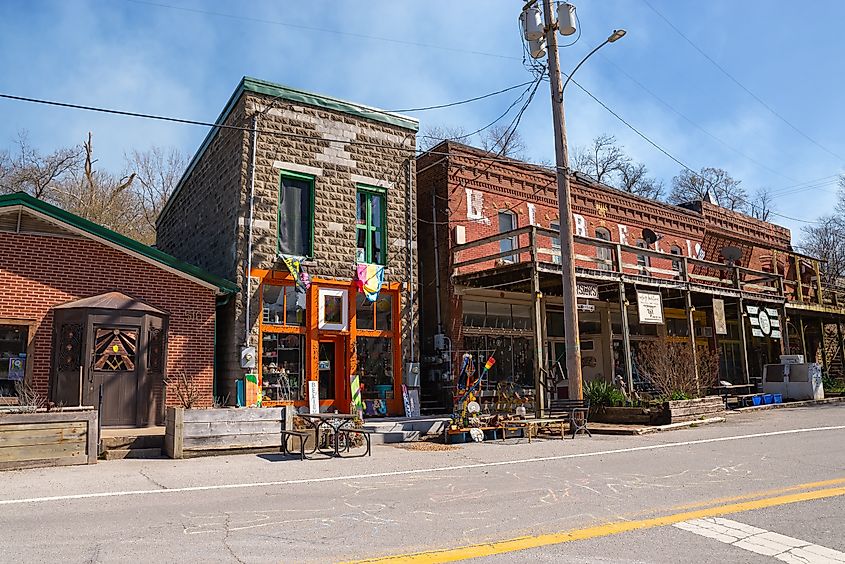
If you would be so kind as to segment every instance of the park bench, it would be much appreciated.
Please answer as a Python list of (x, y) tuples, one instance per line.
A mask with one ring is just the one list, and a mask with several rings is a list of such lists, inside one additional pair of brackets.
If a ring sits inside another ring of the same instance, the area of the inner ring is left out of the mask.
[(587, 426), (588, 422), (589, 410), (590, 405), (589, 400), (559, 399), (561, 400), (551, 400), (550, 404), (549, 413), (550, 417), (558, 417), (567, 418), (571, 430), (573, 439), (579, 432), (585, 432), (588, 436), (592, 436)]

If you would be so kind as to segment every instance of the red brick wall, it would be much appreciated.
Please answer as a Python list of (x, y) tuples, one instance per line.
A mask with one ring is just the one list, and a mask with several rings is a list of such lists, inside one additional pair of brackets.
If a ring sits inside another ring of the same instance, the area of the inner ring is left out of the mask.
[[(23, 318), (37, 321), (32, 364), (33, 387), (41, 394), (47, 395), (51, 367), (53, 316), (51, 309), (55, 305), (109, 291), (120, 291), (170, 313), (167, 353), (167, 371), (172, 374), (182, 369), (197, 382), (202, 392), (202, 405), (210, 406), (212, 401), (213, 375), (215, 295), (211, 290), (125, 253), (91, 240), (38, 235), (0, 233), (0, 247), (3, 251), (0, 261), (0, 318)], [(162, 386), (154, 386), (156, 404), (161, 405)], [(170, 406), (176, 403), (172, 394), (167, 401)]]

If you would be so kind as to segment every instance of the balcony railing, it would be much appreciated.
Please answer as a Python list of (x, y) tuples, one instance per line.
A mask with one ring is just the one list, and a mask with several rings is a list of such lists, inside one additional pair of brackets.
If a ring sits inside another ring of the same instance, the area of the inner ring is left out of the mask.
[[(607, 278), (633, 282), (652, 283), (706, 291), (710, 289), (733, 293), (755, 294), (763, 298), (780, 300), (787, 297), (783, 275), (703, 260), (584, 236), (575, 236), (574, 258), (577, 276), (587, 278)], [(535, 226), (527, 226), (454, 246), (452, 252), (453, 275), (459, 275), (482, 271), (507, 264), (532, 264), (541, 272), (560, 271), (560, 252), (555, 243), (559, 236), (557, 231)], [(845, 292), (839, 303), (845, 305)]]

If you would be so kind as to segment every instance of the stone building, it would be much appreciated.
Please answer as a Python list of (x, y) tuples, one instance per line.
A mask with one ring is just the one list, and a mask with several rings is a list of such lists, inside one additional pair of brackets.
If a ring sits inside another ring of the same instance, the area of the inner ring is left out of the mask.
[[(416, 312), (415, 141), (418, 121), (394, 113), (244, 77), (197, 152), (157, 221), (157, 247), (238, 283), (241, 293), (218, 311), (221, 332), (218, 337), (219, 387), (234, 402), (238, 381), (253, 373), (258, 375), (264, 405), (291, 402), (303, 409), (317, 390), (321, 409), (350, 410), (350, 378), (357, 374), (368, 408), (397, 415), (403, 411), (401, 384), (406, 365), (415, 359)], [(378, 300), (370, 303), (358, 290), (357, 273), (359, 264), (384, 266), (384, 281)], [(311, 285), (297, 284), (283, 258), (301, 257)]]
[[(702, 201), (676, 206), (622, 192), (575, 173), (571, 178), (583, 380), (625, 380), (630, 388), (643, 388), (649, 383), (638, 372), (636, 358), (640, 343), (664, 337), (718, 351), (721, 379), (739, 384), (758, 381), (764, 364), (774, 362), (787, 350), (823, 363), (826, 370), (841, 364), (845, 305), (834, 290), (821, 287), (818, 260), (793, 251), (789, 229)], [(420, 255), (423, 351), (432, 368), (422, 390), (430, 408), (448, 403), (448, 394), (437, 394), (451, 384), (454, 363), (464, 352), (480, 357), (497, 356), (490, 382), (505, 381), (536, 397), (541, 389), (551, 396), (566, 396), (559, 232), (556, 180), (552, 171), (510, 159), (497, 159), (494, 155), (457, 143), (445, 141), (417, 159), (419, 208), (421, 240), (435, 241), (435, 253)], [(654, 318), (643, 319), (647, 300), (656, 306)]]
[(102, 389), (101, 424), (108, 426), (142, 426), (162, 424), (165, 406), (179, 406), (178, 391), (165, 386), (166, 380), (192, 388), (196, 406), (211, 406), (214, 394), (215, 305), (237, 289), (232, 283), (24, 193), (0, 195), (0, 246), (4, 251), (0, 259), (0, 405), (19, 402), (23, 385), (38, 397), (63, 406), (98, 406)]

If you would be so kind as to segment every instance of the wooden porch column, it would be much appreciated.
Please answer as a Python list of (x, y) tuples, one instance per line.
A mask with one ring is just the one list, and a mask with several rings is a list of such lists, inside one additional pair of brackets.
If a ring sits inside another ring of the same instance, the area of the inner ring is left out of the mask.
[(534, 369), (535, 391), (535, 413), (538, 417), (542, 417), (545, 410), (545, 382), (543, 382), (543, 372), (545, 365), (543, 361), (545, 337), (545, 327), (542, 321), (542, 293), (540, 288), (537, 255), (537, 238), (536, 227), (532, 226), (529, 235), (530, 243), (532, 308), (534, 332)]
[(798, 301), (802, 304), (804, 301), (803, 290), (803, 286), (801, 274), (801, 267), (800, 260), (797, 255), (792, 255), (795, 270), (796, 278), (796, 285), (798, 296)]
[(742, 364), (746, 384), (750, 384), (750, 375), (748, 363), (747, 339), (745, 323), (744, 322), (744, 300), (741, 296), (738, 301), (738, 317), (741, 340)]
[(695, 338), (694, 327), (693, 307), (691, 297), (691, 293), (689, 290), (685, 290), (685, 309), (687, 317), (690, 344), (692, 348), (692, 354), (693, 358), (696, 387), (697, 394), (700, 395), (701, 393), (699, 377), (699, 372), (697, 351)]
[(803, 322), (803, 319), (799, 317), (797, 321), (798, 324), (799, 334), (801, 342), (801, 351), (804, 358), (805, 362), (808, 362), (807, 353), (805, 334)]
[(623, 361), (625, 372), (625, 376), (628, 389), (629, 395), (633, 396), (634, 390), (631, 349), (630, 342), (630, 334), (625, 288), (624, 282), (620, 280), (619, 285), (619, 301), (621, 317), (621, 324), (623, 351)]
[(814, 263), (814, 267), (816, 278), (817, 301), (818, 305), (823, 306), (824, 304), (823, 289), (821, 277), (820, 265), (818, 259)]
[(783, 315), (781, 325), (781, 348), (782, 354), (786, 355), (790, 355), (790, 347), (788, 325), (788, 319), (787, 310), (784, 304), (783, 311)]
[(819, 329), (820, 331), (819, 346), (821, 350), (823, 370), (827, 373), (829, 364), (828, 361), (826, 348), (824, 323), (822, 318), (819, 318)]

